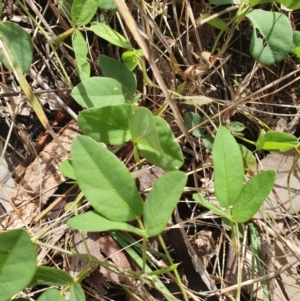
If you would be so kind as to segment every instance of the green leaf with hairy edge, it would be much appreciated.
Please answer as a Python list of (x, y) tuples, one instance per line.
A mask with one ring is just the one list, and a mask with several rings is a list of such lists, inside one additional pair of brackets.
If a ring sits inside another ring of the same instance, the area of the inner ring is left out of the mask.
[(175, 170), (179, 169), (182, 165), (184, 161), (183, 156), (181, 149), (172, 132), (167, 122), (162, 118), (157, 116), (153, 116), (155, 124), (156, 129), (162, 150), (162, 152), (157, 152), (152, 148), (146, 145), (138, 144), (138, 147), (142, 155), (151, 163), (163, 169), (168, 171)]
[(27, 286), (34, 275), (37, 267), (37, 257), (36, 250), (27, 232), (21, 229), (11, 230), (1, 233), (0, 234), (0, 301), (8, 301), (12, 296), (21, 291)]
[(99, 57), (99, 61), (100, 67), (105, 77), (108, 77), (113, 78), (119, 82), (123, 85), (123, 91), (130, 97), (131, 97), (135, 94), (137, 87), (137, 82), (134, 73), (128, 70), (128, 68), (122, 63), (117, 60), (116, 60), (104, 55), (100, 55)]
[(3, 7), (3, 5), (2, 0), (0, 0), (0, 17), (2, 15)]
[(80, 26), (88, 24), (93, 18), (95, 15), (98, 8), (99, 2), (99, 0), (74, 0), (72, 5), (71, 12), (71, 19), (73, 24), (77, 26)]
[(124, 64), (130, 71), (134, 70), (136, 66), (137, 66), (139, 61), (143, 55), (142, 50), (140, 49), (135, 49), (131, 48), (124, 52), (121, 57)]
[(68, 178), (75, 180), (76, 180), (75, 174), (74, 171), (72, 164), (72, 161), (70, 159), (66, 159), (62, 161), (60, 165), (60, 169), (63, 175)]
[(116, 11), (117, 9), (117, 7), (114, 1), (115, 0), (99, 0), (99, 8), (106, 11)]
[(219, 5), (234, 4), (240, 4), (241, 2), (241, 0), (209, 0), (209, 2), (215, 5)]
[(90, 65), (87, 60), (88, 49), (86, 40), (85, 40), (83, 35), (80, 31), (76, 29), (73, 34), (72, 37), (72, 43), (75, 56), (76, 69), (81, 81), (83, 81), (89, 78), (90, 76), (90, 72), (91, 70)]
[(41, 294), (37, 300), (38, 301), (66, 301), (66, 300), (61, 293), (61, 292), (56, 289), (51, 288), (49, 289), (48, 289)]
[(223, 210), (217, 207), (206, 200), (202, 195), (198, 194), (193, 194), (193, 199), (199, 203), (199, 204), (215, 213), (216, 213), (225, 218), (234, 222), (230, 215)]
[(287, 133), (281, 132), (270, 132), (264, 133), (264, 131), (261, 131), (260, 135), (256, 143), (256, 146), (257, 150), (262, 149), (269, 151), (284, 152), (292, 149), (298, 146), (299, 142), (297, 138), (293, 135)]
[[(188, 112), (184, 114), (184, 122), (186, 126), (188, 129), (189, 130), (193, 128), (202, 122), (203, 122), (204, 119), (200, 116), (199, 115), (192, 112)], [(204, 135), (205, 129), (204, 127), (200, 127), (202, 128), (198, 128), (192, 131), (192, 135), (199, 138), (200, 137)]]
[(271, 191), (275, 182), (276, 174), (273, 170), (267, 170), (269, 171), (264, 171), (258, 174), (252, 178), (244, 185), (239, 197), (233, 205), (232, 210), (232, 217), (235, 221), (239, 223), (243, 223), (247, 221), (253, 217), (258, 211), (264, 201)]
[(97, 141), (100, 141), (107, 144), (118, 145), (126, 142), (131, 139), (131, 134), (129, 130), (128, 121), (128, 117), (133, 109), (132, 105), (126, 104), (119, 105), (109, 106), (98, 108), (100, 107), (87, 109), (80, 112), (78, 118), (78, 123), (79, 127), (84, 134), (91, 137)]
[(43, 266), (39, 266), (37, 269), (35, 274), (33, 278), (30, 283), (30, 286), (39, 285), (57, 286), (61, 286), (69, 284), (73, 282), (73, 278), (66, 271), (55, 268)]
[(97, 212), (108, 219), (115, 221), (122, 222), (129, 221), (137, 218), (142, 214), (143, 206), (143, 202), (130, 173), (122, 162), (113, 154), (108, 150), (102, 147), (94, 140), (86, 136), (81, 136), (73, 139), (71, 150), (71, 158), (77, 182), (83, 193)]
[(119, 82), (111, 78), (99, 77), (92, 77), (76, 85), (72, 91), (71, 95), (75, 100), (78, 104), (85, 108), (98, 107), (121, 104), (125, 103), (125, 99), (122, 86)]
[(128, 119), (128, 125), (132, 136), (132, 140), (140, 145), (144, 145), (150, 147), (154, 150), (158, 152), (162, 153), (162, 151), (159, 140), (155, 125), (151, 111), (144, 107), (139, 107), (132, 110), (131, 114), (129, 114)]
[[(207, 23), (216, 28), (222, 30), (227, 30), (228, 26), (227, 25), (225, 22), (218, 18), (215, 18), (211, 20), (207, 22)], [(203, 14), (202, 17), (203, 21), (204, 20), (212, 15), (208, 14)]]
[[(32, 62), (33, 56), (33, 48), (31, 39), (29, 35), (23, 28), (16, 24), (11, 22), (0, 22), (0, 37), (5, 43), (16, 62), (23, 72), (26, 72), (30, 67)], [(9, 70), (11, 70), (10, 65), (6, 60), (4, 56), (2, 51), (0, 51), (0, 60), (5, 66)]]
[(213, 156), (214, 176), (214, 184), (216, 196), (221, 206), (226, 208), (230, 206), (235, 202), (239, 195), (241, 191), (243, 185), (244, 173), (244, 169), (242, 157), (239, 147), (237, 143), (226, 127), (222, 126), (218, 129), (215, 139), (212, 152)]
[(69, 301), (84, 301), (86, 300), (84, 291), (81, 286), (80, 284), (75, 282), (75, 283), (72, 284), (70, 288), (70, 296)]
[(256, 60), (265, 65), (270, 65), (283, 60), (289, 52), (293, 44), (293, 31), (290, 23), (287, 17), (283, 14), (276, 12), (266, 11), (259, 9), (252, 9), (246, 16), (251, 22), (253, 26), (253, 31), (250, 46), (250, 53)]
[(134, 227), (127, 223), (121, 222), (112, 221), (105, 218), (94, 211), (90, 211), (71, 218), (67, 221), (67, 225), (74, 229), (91, 232), (101, 232), (113, 230), (117, 230), (134, 233), (137, 235), (146, 237), (147, 236), (145, 232), (135, 227)]
[(122, 48), (130, 48), (131, 46), (127, 40), (121, 35), (117, 32), (105, 24), (96, 22), (92, 22), (90, 27), (88, 28), (87, 29), (93, 32), (98, 36), (111, 43), (112, 44)]
[(146, 231), (150, 237), (158, 235), (164, 230), (170, 217), (180, 198), (187, 181), (187, 177), (186, 174), (180, 171), (172, 171), (165, 174), (158, 179), (150, 191), (145, 201), (144, 206), (144, 226)]

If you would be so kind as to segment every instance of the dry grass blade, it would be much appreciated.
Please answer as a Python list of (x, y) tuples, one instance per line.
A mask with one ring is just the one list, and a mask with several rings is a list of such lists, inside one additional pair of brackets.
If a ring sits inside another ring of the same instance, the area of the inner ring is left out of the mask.
[[(177, 122), (180, 129), (193, 148), (195, 148), (193, 140), (184, 123), (181, 115), (176, 105), (170, 95), (166, 85), (158, 69), (148, 48), (145, 42), (140, 33), (137, 25), (130, 12), (128, 8), (124, 2), (117, 0), (116, 3), (120, 14), (123, 18), (136, 41), (137, 41), (143, 52), (149, 64), (160, 87), (164, 94)], [(196, 150), (195, 153), (196, 155)]]
[(51, 135), (56, 142), (59, 147), (61, 148), (65, 155), (67, 153), (63, 145), (61, 144), (49, 123), (49, 122), (45, 113), (37, 98), (33, 92), (32, 91), (26, 79), (18, 65), (16, 63), (8, 48), (5, 44), (4, 41), (0, 41), (0, 48), (2, 51), (5, 58), (6, 58), (10, 65), (14, 73), (18, 80), (21, 87), (29, 101), (34, 111), (38, 117), (40, 121), (44, 127)]

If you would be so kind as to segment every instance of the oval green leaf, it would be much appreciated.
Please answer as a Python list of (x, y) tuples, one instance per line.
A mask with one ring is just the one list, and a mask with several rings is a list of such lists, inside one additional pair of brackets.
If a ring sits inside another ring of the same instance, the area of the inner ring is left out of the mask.
[(111, 78), (99, 77), (92, 77), (80, 83), (75, 87), (73, 89), (71, 94), (72, 96), (78, 104), (85, 108), (100, 107), (121, 104), (125, 103), (125, 99), (122, 86), (119, 82)]
[(271, 191), (275, 182), (276, 174), (274, 171), (270, 170), (268, 171), (264, 171), (258, 174), (252, 178), (245, 184), (241, 192), (239, 197), (233, 205), (232, 212), (232, 217), (235, 221), (239, 223), (243, 223), (251, 219), (258, 211), (264, 201)]
[(96, 22), (92, 22), (92, 25), (87, 29), (93, 32), (100, 37), (114, 45), (124, 48), (130, 48), (131, 46), (127, 40), (121, 35), (117, 32), (105, 24)]
[(75, 174), (74, 171), (72, 164), (72, 161), (70, 159), (66, 159), (62, 161), (60, 165), (60, 169), (63, 175), (68, 178), (75, 180), (76, 180)]
[(239, 146), (235, 140), (226, 127), (222, 126), (218, 130), (214, 141), (212, 153), (213, 155), (214, 177), (214, 181), (215, 193), (218, 200), (221, 206), (226, 208), (230, 206), (235, 202), (239, 195), (241, 191), (243, 185), (244, 173), (244, 169), (242, 157)]
[(95, 15), (96, 12), (98, 8), (99, 0), (74, 0), (72, 4), (71, 13), (71, 19), (73, 24), (77, 26), (80, 26), (85, 25), (91, 21)]
[(90, 76), (90, 72), (91, 70), (89, 62), (87, 60), (88, 49), (86, 41), (84, 37), (80, 31), (76, 29), (73, 34), (72, 37), (72, 43), (75, 56), (76, 69), (81, 81), (83, 81), (89, 78)]
[(142, 214), (143, 206), (143, 202), (132, 178), (130, 173), (120, 160), (108, 150), (100, 146), (97, 142), (90, 138), (85, 136), (75, 137), (72, 143), (71, 153), (73, 166), (77, 182), (80, 188), (88, 200), (97, 212), (108, 219), (121, 222), (128, 221), (138, 218)]
[(132, 48), (123, 53), (121, 57), (124, 64), (130, 71), (134, 70), (137, 65), (143, 54), (141, 49), (134, 49)]
[(38, 267), (34, 276), (30, 283), (30, 286), (38, 285), (59, 286), (67, 285), (73, 282), (73, 278), (65, 271), (64, 270), (60, 270), (57, 268), (48, 267), (44, 266), (39, 266), (41, 267)]
[(99, 8), (106, 11), (116, 11), (117, 9), (117, 7), (114, 1), (115, 0), (99, 0)]
[[(33, 56), (33, 50), (32, 43), (31, 39), (29, 35), (23, 28), (18, 25), (14, 23), (8, 22), (0, 22), (0, 37), (4, 42), (9, 50), (17, 65), (21, 68), (22, 72), (26, 72), (30, 67), (32, 62)], [(2, 51), (0, 51), (0, 59), (8, 70), (11, 70), (10, 65), (6, 60), (4, 56)]]
[(172, 171), (165, 174), (157, 180), (153, 187), (150, 191), (145, 201), (144, 208), (144, 225), (146, 231), (150, 237), (158, 235), (164, 230), (178, 201), (179, 201), (181, 195), (186, 184), (187, 178), (186, 174), (180, 171)]
[(135, 76), (133, 72), (129, 71), (127, 67), (122, 63), (117, 60), (116, 60), (104, 55), (100, 55), (99, 57), (99, 61), (100, 67), (105, 77), (108, 77), (113, 78), (122, 84), (123, 88), (123, 91), (127, 94), (128, 98), (131, 98), (135, 93), (137, 88), (137, 84)]
[(84, 134), (90, 136), (96, 141), (100, 141), (107, 144), (118, 145), (126, 142), (130, 140), (131, 136), (128, 125), (128, 117), (131, 112), (133, 108), (130, 104), (122, 104), (121, 105), (109, 106), (98, 108), (92, 108), (84, 110), (79, 114), (78, 119), (78, 123), (79, 127)]
[(56, 289), (47, 289), (46, 291), (41, 294), (37, 300), (38, 301), (66, 301), (66, 300), (61, 293), (61, 292)]
[[(204, 119), (199, 115), (192, 112), (188, 112), (184, 114), (184, 122), (185, 124), (188, 129), (189, 130), (193, 128), (202, 122), (203, 122)], [(200, 137), (204, 135), (205, 129), (204, 127), (200, 127), (202, 128), (198, 128), (192, 131), (192, 135), (199, 138)]]
[(90, 211), (71, 218), (67, 222), (68, 226), (74, 229), (91, 232), (101, 232), (113, 230), (117, 230), (134, 233), (140, 236), (146, 236), (145, 232), (139, 229), (134, 227), (127, 223), (112, 221), (105, 218), (94, 211)]
[(11, 230), (1, 233), (0, 234), (0, 301), (8, 301), (12, 296), (21, 291), (29, 284), (36, 271), (37, 265), (37, 257), (35, 248), (27, 232), (21, 229)]
[(155, 151), (162, 152), (158, 136), (153, 118), (151, 111), (144, 107), (139, 107), (132, 110), (132, 111), (128, 118), (128, 123), (132, 138), (132, 140), (140, 145), (144, 145), (150, 147)]
[(79, 283), (76, 282), (72, 284), (70, 288), (70, 296), (69, 301), (84, 301), (86, 300), (84, 291)]
[(253, 31), (250, 46), (250, 53), (256, 60), (265, 65), (270, 65), (282, 61), (286, 57), (293, 45), (293, 31), (290, 23), (288, 19), (284, 14), (272, 11), (266, 11), (259, 9), (252, 9), (246, 16), (251, 22), (253, 26)]
[(152, 148), (143, 144), (138, 144), (141, 154), (151, 163), (165, 170), (169, 171), (178, 169), (182, 166), (183, 162), (183, 155), (181, 149), (172, 132), (167, 122), (162, 118), (157, 116), (153, 116), (154, 120), (156, 129), (158, 136), (162, 152), (156, 151)]
[(299, 142), (297, 138), (293, 135), (287, 133), (281, 132), (270, 132), (264, 133), (262, 130), (257, 141), (256, 146), (257, 150), (262, 149), (269, 151), (284, 152), (292, 149), (298, 146)]

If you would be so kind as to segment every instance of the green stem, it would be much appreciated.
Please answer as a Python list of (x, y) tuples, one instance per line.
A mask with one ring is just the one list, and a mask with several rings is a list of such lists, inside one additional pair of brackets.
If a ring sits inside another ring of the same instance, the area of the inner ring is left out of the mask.
[[(185, 290), (179, 274), (176, 267), (176, 269), (173, 271), (181, 291), (183, 295), (184, 300), (187, 301), (189, 300)], [(158, 236), (159, 241), (170, 264), (170, 265), (174, 265), (173, 260), (170, 255), (165, 244), (163, 239), (161, 235)]]

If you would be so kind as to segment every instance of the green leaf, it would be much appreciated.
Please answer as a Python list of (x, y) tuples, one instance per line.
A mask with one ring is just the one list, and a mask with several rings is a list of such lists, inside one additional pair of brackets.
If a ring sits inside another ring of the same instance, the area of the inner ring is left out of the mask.
[(209, 0), (210, 3), (217, 5), (233, 4), (240, 4), (241, 2), (241, 0)]
[(193, 199), (199, 203), (199, 204), (215, 213), (216, 213), (225, 218), (232, 221), (233, 223), (233, 220), (230, 215), (223, 210), (217, 207), (206, 200), (202, 195), (198, 194), (193, 194)]
[(162, 151), (159, 140), (155, 125), (151, 111), (144, 107), (139, 107), (134, 109), (133, 109), (131, 113), (128, 118), (128, 123), (132, 138), (132, 140), (140, 145), (144, 145), (150, 147), (154, 150), (161, 153)]
[(102, 23), (94, 22), (92, 22), (92, 25), (87, 29), (93, 32), (100, 37), (114, 45), (124, 48), (130, 48), (131, 46), (127, 40), (121, 35), (117, 32), (108, 26)]
[(41, 267), (38, 267), (34, 276), (30, 283), (30, 286), (40, 285), (57, 286), (61, 286), (69, 284), (73, 282), (73, 279), (66, 271), (55, 268), (43, 266), (39, 266)]
[(88, 79), (90, 76), (90, 65), (87, 60), (88, 49), (86, 39), (85, 41), (84, 37), (80, 31), (76, 29), (73, 34), (72, 37), (72, 42), (73, 48), (75, 55), (76, 68), (79, 78), (80, 76), (81, 81)]
[(132, 97), (135, 93), (137, 88), (137, 84), (135, 76), (133, 72), (129, 71), (127, 67), (122, 63), (116, 60), (104, 55), (100, 55), (99, 57), (99, 61), (100, 67), (105, 77), (108, 77), (113, 78), (122, 84), (123, 88), (123, 91), (130, 97)]
[(70, 288), (70, 296), (69, 301), (84, 301), (86, 300), (84, 292), (80, 284), (75, 282), (75, 283), (72, 284)]
[(186, 174), (180, 171), (172, 171), (165, 174), (157, 180), (153, 187), (150, 191), (145, 201), (144, 208), (144, 223), (145, 229), (150, 237), (158, 235), (164, 230), (171, 215), (176, 205), (179, 200), (184, 188), (186, 184), (187, 178)]
[(78, 123), (79, 127), (84, 134), (89, 136), (98, 141), (108, 144), (118, 145), (126, 142), (130, 140), (131, 136), (128, 125), (128, 118), (133, 108), (130, 104), (122, 104), (120, 105), (110, 106), (86, 109), (79, 113), (78, 119)]
[(117, 10), (117, 6), (115, 4), (114, 0), (99, 0), (99, 8), (105, 11), (115, 11)]
[(100, 215), (94, 211), (90, 211), (71, 218), (67, 222), (68, 226), (74, 229), (91, 232), (101, 232), (113, 230), (117, 230), (134, 233), (140, 236), (146, 236), (145, 232), (135, 227), (134, 227), (127, 223), (112, 221), (105, 218)]
[(239, 144), (240, 150), (242, 155), (244, 166), (245, 169), (249, 169), (254, 172), (255, 171), (257, 166), (256, 159), (252, 152), (247, 148), (243, 145)]
[[(14, 23), (8, 22), (0, 22), (0, 37), (5, 43), (11, 54), (14, 58), (19, 67), (21, 68), (22, 72), (26, 72), (30, 67), (32, 62), (33, 56), (33, 50), (32, 43), (31, 39), (29, 35), (23, 28), (18, 25)], [(5, 66), (9, 70), (11, 70), (10, 65), (6, 60), (4, 56), (2, 51), (0, 51), (0, 60)]]
[(239, 223), (243, 223), (247, 221), (253, 217), (258, 211), (263, 202), (271, 191), (275, 182), (276, 174), (274, 171), (268, 170), (270, 171), (264, 171), (251, 178), (244, 186), (239, 197), (233, 205), (232, 212), (232, 217), (235, 221)]
[[(300, 8), (300, 4), (299, 0), (276, 0), (272, 2), (278, 3), (285, 6), (287, 8), (292, 10), (296, 10)], [(249, 0), (249, 4), (250, 3), (254, 5), (265, 3), (269, 3), (271, 1), (269, 0)]]
[(56, 289), (48, 289), (42, 293), (37, 300), (38, 301), (66, 301), (66, 299), (62, 296), (61, 292)]
[(300, 4), (299, 0), (276, 0), (278, 1), (274, 1), (283, 5), (287, 8), (292, 10), (296, 10), (300, 9)]
[(72, 164), (72, 161), (70, 159), (66, 159), (62, 161), (60, 165), (60, 169), (63, 175), (68, 178), (75, 180), (76, 180), (75, 174), (74, 171)]
[(250, 53), (256, 60), (265, 65), (270, 65), (283, 60), (289, 52), (293, 44), (293, 31), (290, 23), (287, 17), (281, 13), (261, 10), (262, 9), (254, 9), (245, 16), (252, 22), (253, 30), (250, 47)]
[(88, 200), (97, 212), (108, 219), (121, 222), (128, 221), (138, 218), (142, 214), (143, 206), (143, 202), (135, 185), (135, 183), (126, 167), (121, 163), (119, 159), (108, 150), (99, 146), (97, 142), (86, 136), (75, 137), (72, 143), (71, 154), (73, 167), (78, 185)]
[[(219, 18), (215, 18), (207, 22), (209, 24), (218, 29), (223, 30), (227, 30), (228, 27), (227, 24), (220, 19)], [(208, 14), (203, 14), (202, 19), (204, 20), (212, 15)]]
[(297, 52), (297, 47), (299, 47), (300, 45), (300, 31), (293, 31), (293, 43), (291, 48), (289, 52), (297, 55), (298, 57)]
[(125, 99), (123, 91), (122, 85), (114, 79), (102, 77), (92, 77), (80, 83), (75, 87), (73, 89), (71, 95), (75, 100), (78, 104), (85, 108), (98, 107), (104, 107), (104, 106), (121, 104), (125, 103)]
[(212, 150), (213, 146), (214, 139), (211, 134), (205, 134), (202, 140), (203, 140), (203, 144), (207, 149)]
[(9, 300), (14, 295), (25, 288), (30, 282), (35, 273), (37, 266), (37, 257), (35, 248), (27, 232), (21, 229), (11, 230), (1, 233), (0, 234), (0, 300), (5, 301)]
[(137, 65), (143, 54), (141, 49), (134, 49), (132, 48), (123, 53), (121, 57), (124, 64), (130, 71), (134, 70)]
[(234, 121), (232, 122), (230, 122), (228, 126), (228, 127), (231, 132), (235, 132), (237, 133), (242, 132), (245, 128), (244, 124), (240, 122)]
[(162, 118), (157, 116), (153, 116), (154, 120), (156, 129), (158, 136), (162, 152), (155, 151), (150, 147), (142, 144), (138, 144), (141, 154), (151, 163), (163, 169), (168, 171), (175, 170), (179, 169), (182, 165), (184, 161), (181, 149), (172, 132), (167, 122)]
[(230, 133), (226, 127), (222, 126), (218, 129), (216, 136), (213, 146), (213, 150), (214, 182), (215, 192), (218, 200), (221, 206), (226, 208), (230, 206), (235, 202), (239, 195), (243, 186), (244, 170), (243, 162), (240, 150), (238, 145), (234, 138)]
[[(192, 112), (188, 112), (184, 114), (184, 122), (186, 126), (188, 129), (189, 130), (193, 128), (202, 122), (203, 122), (204, 119), (200, 116), (199, 115)], [(205, 129), (204, 127), (200, 127), (202, 128), (198, 128), (192, 131), (192, 135), (199, 138), (200, 137), (204, 135)]]
[(256, 146), (257, 150), (262, 149), (269, 151), (284, 152), (292, 149), (298, 146), (299, 142), (297, 138), (294, 136), (290, 134), (282, 132), (269, 132), (265, 133), (264, 131), (261, 131), (260, 135), (256, 143)]
[(88, 24), (93, 18), (95, 15), (98, 8), (99, 0), (74, 0), (72, 5), (71, 14), (71, 19), (73, 24), (77, 26), (80, 26)]

